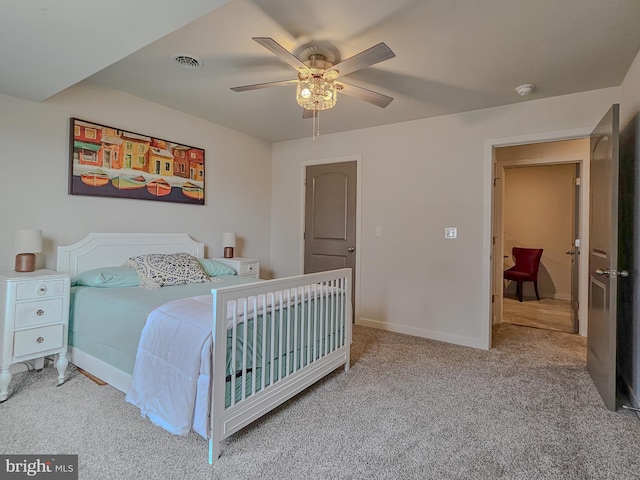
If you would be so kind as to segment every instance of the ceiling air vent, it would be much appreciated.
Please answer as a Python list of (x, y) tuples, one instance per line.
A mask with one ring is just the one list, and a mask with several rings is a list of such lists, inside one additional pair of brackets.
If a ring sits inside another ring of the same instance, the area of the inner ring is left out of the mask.
[(191, 55), (185, 54), (176, 54), (171, 56), (172, 61), (176, 63), (180, 66), (184, 68), (193, 69), (199, 68), (202, 66), (202, 62), (196, 57)]

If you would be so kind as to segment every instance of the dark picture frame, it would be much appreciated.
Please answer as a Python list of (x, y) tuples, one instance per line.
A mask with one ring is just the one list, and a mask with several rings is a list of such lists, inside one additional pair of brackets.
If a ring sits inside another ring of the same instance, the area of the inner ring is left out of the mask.
[(201, 205), (205, 205), (205, 153), (203, 149), (138, 133), (72, 117), (70, 121), (69, 168), (69, 195), (76, 195), (140, 199)]

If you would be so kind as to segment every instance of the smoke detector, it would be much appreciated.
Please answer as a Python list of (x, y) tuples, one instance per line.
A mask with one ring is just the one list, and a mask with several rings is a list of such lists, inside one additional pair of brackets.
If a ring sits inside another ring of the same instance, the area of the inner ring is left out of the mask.
[(202, 62), (196, 57), (191, 55), (185, 54), (176, 54), (171, 56), (171, 60), (183, 68), (194, 69), (202, 67)]
[(531, 94), (535, 88), (536, 87), (532, 84), (524, 84), (515, 88), (516, 92), (521, 96), (525, 96)]

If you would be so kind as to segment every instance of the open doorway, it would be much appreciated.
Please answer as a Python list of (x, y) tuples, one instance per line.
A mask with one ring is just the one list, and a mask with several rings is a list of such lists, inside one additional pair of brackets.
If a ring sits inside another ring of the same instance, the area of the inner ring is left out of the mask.
[[(581, 191), (583, 159), (588, 158), (589, 139), (569, 140), (499, 147), (495, 148), (495, 181), (493, 222), (494, 232), (494, 323), (507, 323), (574, 333), (579, 333), (579, 298), (581, 217), (584, 210)], [(503, 271), (514, 265), (511, 253), (513, 247), (544, 248), (537, 279), (540, 299), (535, 295), (533, 282), (523, 283), (523, 302), (519, 301), (516, 291), (516, 282), (503, 281)]]
[(522, 302), (516, 294), (516, 282), (506, 281), (503, 299), (503, 322), (519, 325), (573, 333), (577, 333), (577, 312), (573, 311), (572, 295), (577, 279), (573, 258), (579, 252), (575, 246), (577, 206), (574, 201), (576, 181), (579, 176), (579, 165), (572, 163), (548, 164), (504, 168), (503, 220), (504, 270), (514, 266), (514, 260), (509, 253), (515, 248), (542, 248), (543, 252), (537, 275), (537, 285), (540, 297), (534, 293), (534, 282), (523, 282)]

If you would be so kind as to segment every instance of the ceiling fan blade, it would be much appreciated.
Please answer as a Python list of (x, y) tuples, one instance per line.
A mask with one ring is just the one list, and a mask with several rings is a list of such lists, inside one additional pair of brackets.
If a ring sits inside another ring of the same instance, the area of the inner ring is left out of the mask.
[(372, 65), (395, 57), (395, 53), (383, 42), (378, 44), (351, 57), (331, 67), (324, 75), (325, 78), (330, 78), (334, 79)]
[(269, 50), (281, 59), (300, 72), (310, 72), (309, 68), (298, 58), (270, 37), (253, 37), (253, 40)]
[(234, 87), (230, 89), (236, 92), (240, 92), (259, 89), (280, 86), (293, 85), (297, 85), (297, 80), (288, 80), (282, 81), (271, 82), (256, 84)]
[(306, 119), (316, 117), (318, 116), (318, 112), (317, 110), (303, 109), (303, 119)]
[(384, 108), (390, 104), (393, 98), (383, 94), (342, 82), (337, 85), (338, 92), (354, 97), (380, 107)]

